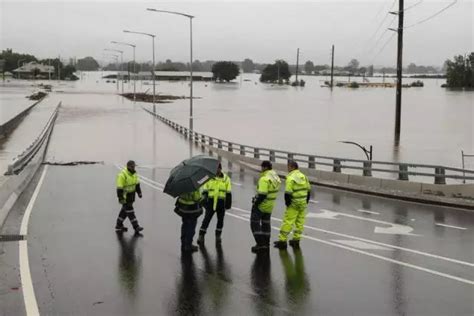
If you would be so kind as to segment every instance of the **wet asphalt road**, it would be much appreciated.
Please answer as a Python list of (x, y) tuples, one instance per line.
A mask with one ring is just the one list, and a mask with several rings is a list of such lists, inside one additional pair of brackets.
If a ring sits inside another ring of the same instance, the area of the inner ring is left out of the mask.
[[(474, 311), (474, 215), (465, 211), (421, 205), (315, 187), (301, 251), (272, 249), (268, 256), (256, 256), (249, 251), (254, 242), (249, 227), (250, 198), (253, 194), (256, 174), (224, 161), (224, 169), (229, 170), (233, 182), (234, 208), (226, 213), (222, 248), (215, 246), (213, 237), (214, 219), (209, 228), (205, 248), (191, 256), (181, 256), (179, 249), (179, 219), (172, 211), (174, 201), (159, 190), (167, 177), (170, 168), (183, 159), (201, 152), (172, 130), (141, 110), (140, 106), (110, 95), (83, 96), (63, 95), (63, 107), (53, 134), (46, 160), (52, 162), (87, 160), (104, 162), (96, 165), (68, 167), (48, 166), (30, 218), (27, 240), (33, 286), (41, 314), (140, 315), (472, 315)], [(136, 202), (136, 214), (145, 231), (141, 237), (129, 233), (117, 236), (113, 229), (119, 209), (116, 201), (114, 183), (118, 167), (132, 157), (140, 166), (144, 198)], [(0, 250), (0, 315), (25, 315), (18, 261), (18, 242), (2, 242)], [(39, 173), (9, 217), (1, 234), (16, 234), (24, 211), (39, 179)], [(280, 195), (272, 222), (272, 239), (276, 238), (283, 212), (283, 194)]]

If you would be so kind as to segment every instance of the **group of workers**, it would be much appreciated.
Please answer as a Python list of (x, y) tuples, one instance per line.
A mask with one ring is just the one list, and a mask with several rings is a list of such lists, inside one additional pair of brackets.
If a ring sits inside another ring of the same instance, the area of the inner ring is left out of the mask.
[[(219, 164), (216, 176), (212, 178), (196, 191), (180, 195), (176, 200), (174, 212), (182, 218), (181, 233), (181, 251), (190, 253), (198, 251), (198, 246), (193, 245), (193, 241), (199, 216), (203, 215), (203, 207), (205, 210), (205, 215), (200, 228), (197, 243), (203, 246), (205, 242), (205, 236), (211, 220), (215, 213), (217, 217), (215, 236), (216, 245), (221, 243), (225, 212), (232, 207), (232, 191), (230, 177), (223, 172), (221, 164)], [(293, 231), (293, 238), (289, 242), (290, 246), (298, 248), (303, 231), (311, 187), (307, 177), (299, 170), (297, 162), (291, 160), (287, 162), (288, 173), (286, 177), (284, 198), (286, 209), (278, 238), (274, 243), (274, 247), (281, 249), (286, 249), (289, 236)], [(280, 176), (273, 170), (271, 161), (263, 161), (261, 165), (261, 171), (257, 186), (256, 194), (252, 201), (252, 207), (250, 221), (251, 230), (256, 243), (250, 250), (254, 253), (268, 252), (270, 247), (271, 227), (271, 217), (281, 185)], [(144, 229), (139, 225), (132, 206), (136, 195), (141, 198), (142, 194), (138, 177), (136, 173), (134, 161), (129, 161), (126, 167), (117, 175), (117, 194), (121, 208), (116, 225), (116, 231), (121, 233), (128, 230), (123, 224), (124, 220), (128, 217), (136, 233), (140, 233)]]

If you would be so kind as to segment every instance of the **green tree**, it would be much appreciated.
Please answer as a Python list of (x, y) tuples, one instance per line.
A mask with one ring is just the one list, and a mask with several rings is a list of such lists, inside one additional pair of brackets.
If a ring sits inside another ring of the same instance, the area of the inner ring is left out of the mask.
[(261, 83), (262, 82), (275, 82), (280, 80), (280, 81), (284, 80), (288, 82), (289, 78), (291, 77), (291, 73), (289, 69), (289, 66), (287, 62), (283, 60), (277, 60), (274, 64), (270, 65), (268, 65), (264, 68), (260, 78)]
[(234, 79), (239, 75), (240, 71), (239, 66), (236, 64), (232, 62), (228, 61), (222, 61), (215, 63), (212, 68), (212, 70), (213, 76), (216, 80), (229, 82), (229, 81)]
[(447, 82), (447, 86), (453, 88), (474, 88), (474, 51), (468, 56), (464, 57), (461, 55), (455, 56), (453, 60), (447, 60), (446, 64), (447, 68), (446, 70)]
[(35, 56), (27, 54), (22, 54), (14, 52), (13, 51), (12, 49), (6, 49), (1, 52), (0, 56), (0, 60), (4, 60), (4, 67), (3, 71), (6, 72), (11, 72), (16, 69), (24, 63), (27, 63), (33, 61), (37, 61), (37, 58)]
[(347, 66), (346, 69), (352, 73), (356, 73), (358, 70), (360, 64), (358, 60), (356, 59), (352, 59)]
[(97, 61), (92, 57), (89, 56), (78, 60), (77, 63), (77, 70), (82, 71), (95, 71), (99, 69), (99, 65)]
[(244, 73), (252, 73), (255, 69), (255, 65), (251, 59), (247, 58), (242, 62), (242, 68)]
[(314, 70), (314, 63), (311, 61), (307, 61), (304, 66), (305, 73), (307, 74), (311, 74)]

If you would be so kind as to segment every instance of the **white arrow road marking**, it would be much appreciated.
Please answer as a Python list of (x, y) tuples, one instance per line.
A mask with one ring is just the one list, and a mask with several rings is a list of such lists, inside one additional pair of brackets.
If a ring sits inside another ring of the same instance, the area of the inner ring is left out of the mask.
[(368, 243), (356, 240), (332, 240), (332, 241), (352, 247), (364, 250), (384, 250), (393, 251), (393, 249), (376, 245), (371, 243)]
[(379, 224), (387, 225), (390, 227), (384, 227), (376, 226), (373, 233), (388, 234), (404, 235), (417, 236), (421, 236), (416, 234), (412, 234), (413, 228), (409, 226), (378, 220), (370, 218), (363, 217), (350, 214), (332, 211), (331, 210), (321, 209), (321, 213), (308, 213), (307, 217), (312, 218), (335, 219), (336, 216), (343, 216), (360, 220), (367, 221)]
[(456, 226), (443, 224), (439, 223), (435, 223), (435, 225), (440, 226), (451, 228), (462, 230), (467, 230), (467, 228)]

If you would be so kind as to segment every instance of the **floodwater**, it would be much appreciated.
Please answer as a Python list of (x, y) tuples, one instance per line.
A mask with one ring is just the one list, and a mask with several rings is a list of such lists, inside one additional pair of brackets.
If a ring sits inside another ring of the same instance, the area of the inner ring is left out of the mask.
[[(452, 91), (439, 87), (446, 81), (441, 79), (423, 79), (424, 88), (403, 88), (402, 119), (402, 130), (400, 146), (394, 146), (395, 88), (365, 88), (353, 89), (336, 87), (332, 90), (321, 86), (328, 77), (300, 76), (307, 82), (305, 87), (280, 86), (260, 83), (256, 74), (244, 74), (232, 83), (194, 82), (194, 129), (199, 132), (241, 144), (326, 156), (366, 159), (364, 153), (356, 146), (339, 143), (342, 141), (353, 141), (367, 147), (373, 145), (373, 160), (380, 160), (444, 165), (461, 168), (461, 151), (474, 154), (474, 91)], [(107, 72), (83, 72), (79, 81), (57, 84), (52, 89), (57, 92), (76, 93), (79, 99), (81, 93), (109, 94), (117, 92), (117, 84), (100, 78)], [(157, 105), (157, 112), (187, 127), (189, 120), (189, 100), (177, 100), (171, 103)], [(158, 81), (156, 89), (157, 93), (189, 96), (189, 82)], [(136, 81), (136, 92), (152, 91), (151, 81)], [(133, 92), (133, 83), (128, 82), (123, 85), (124, 91)], [(474, 159), (466, 158), (466, 167), (474, 169)], [(347, 81), (347, 77), (335, 77), (336, 81)], [(370, 78), (371, 82), (380, 82), (382, 78)], [(404, 79), (404, 83), (409, 83), (417, 79)], [(385, 82), (393, 82), (394, 78), (387, 78)], [(121, 82), (118, 86), (119, 93), (123, 87)]]

